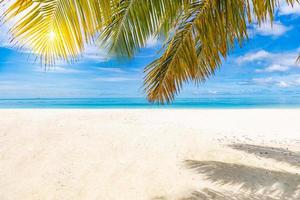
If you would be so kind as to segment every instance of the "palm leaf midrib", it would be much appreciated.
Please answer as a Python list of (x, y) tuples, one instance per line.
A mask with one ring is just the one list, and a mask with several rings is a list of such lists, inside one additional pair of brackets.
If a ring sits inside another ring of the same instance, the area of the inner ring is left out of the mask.
[[(125, 8), (127, 8), (123, 16), (119, 25), (117, 29), (115, 40), (115, 41), (119, 41), (120, 39), (121, 33), (122, 31), (125, 27), (125, 20), (129, 14), (130, 10), (132, 6), (136, 0), (128, 0), (129, 2), (128, 6)], [(114, 52), (116, 47), (118, 43), (119, 42), (114, 42), (113, 45), (110, 50), (112, 52)], [(126, 2), (126, 0), (122, 0), (122, 2)]]

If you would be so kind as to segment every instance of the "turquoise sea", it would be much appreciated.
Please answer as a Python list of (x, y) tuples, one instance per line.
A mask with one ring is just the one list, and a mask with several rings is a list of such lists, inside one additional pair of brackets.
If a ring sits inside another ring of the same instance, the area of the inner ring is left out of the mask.
[(254, 97), (256, 98), (248, 97), (219, 97), (213, 98), (209, 97), (203, 98), (179, 98), (171, 105), (163, 105), (151, 104), (147, 102), (145, 98), (38, 98), (16, 99), (0, 99), (0, 108), (59, 108), (74, 109), (72, 108), (81, 109), (88, 109), (125, 108), (154, 108), (152, 109), (161, 108), (200, 108), (205, 109), (214, 108), (218, 109), (227, 108), (300, 108), (300, 96), (295, 96), (293, 97), (267, 97), (269, 98), (261, 97)]

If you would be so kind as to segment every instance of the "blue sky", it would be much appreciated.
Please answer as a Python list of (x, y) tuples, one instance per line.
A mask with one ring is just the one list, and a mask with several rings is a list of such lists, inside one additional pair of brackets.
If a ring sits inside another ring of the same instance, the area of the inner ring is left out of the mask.
[[(133, 60), (119, 61), (109, 58), (97, 47), (89, 46), (77, 63), (72, 64), (58, 63), (56, 67), (46, 70), (40, 66), (38, 62), (34, 62), (34, 56), (27, 51), (14, 49), (8, 42), (7, 27), (1, 25), (0, 30), (0, 98), (47, 98), (58, 97), (62, 98), (87, 97), (145, 97), (142, 87), (143, 76), (143, 68), (157, 57), (157, 53), (161, 45), (160, 41), (150, 40), (147, 46)], [(300, 52), (300, 5), (291, 8), (283, 4), (276, 12), (276, 18), (272, 28), (269, 22), (260, 27), (254, 25), (249, 27), (250, 37), (242, 49), (236, 47), (214, 76), (205, 83), (197, 87), (192, 83), (186, 84), (178, 97), (185, 97), (198, 98), (205, 97), (266, 96), (282, 96), (287, 97), (300, 95), (300, 64), (296, 64), (297, 57)]]

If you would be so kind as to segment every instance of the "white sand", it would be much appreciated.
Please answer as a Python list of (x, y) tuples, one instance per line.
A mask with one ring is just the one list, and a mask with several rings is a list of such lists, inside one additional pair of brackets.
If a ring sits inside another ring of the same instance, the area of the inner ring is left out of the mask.
[(0, 110), (0, 200), (139, 200), (164, 199), (171, 200), (184, 199), (193, 196), (192, 200), (205, 199), (300, 199), (300, 109), (288, 110)]

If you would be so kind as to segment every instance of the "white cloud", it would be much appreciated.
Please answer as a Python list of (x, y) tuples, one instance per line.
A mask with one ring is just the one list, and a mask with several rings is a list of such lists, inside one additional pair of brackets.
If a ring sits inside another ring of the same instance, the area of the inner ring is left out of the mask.
[(288, 70), (289, 68), (289, 67), (281, 65), (275, 64), (274, 64), (270, 66), (265, 69), (266, 72), (283, 72)]
[(250, 53), (248, 53), (243, 56), (238, 57), (237, 59), (237, 63), (239, 64), (243, 64), (243, 63), (255, 61), (265, 59), (271, 56), (271, 54), (269, 52), (262, 50), (259, 51)]
[(1, 25), (0, 28), (0, 47), (5, 47), (10, 48), (12, 46), (9, 42), (9, 37), (8, 30), (7, 26), (3, 25)]
[(83, 54), (83, 58), (87, 60), (92, 60), (98, 62), (107, 61), (109, 58), (108, 54), (104, 51), (106, 50), (101, 49), (95, 45), (89, 45), (85, 47), (85, 52)]
[[(8, 28), (8, 26), (4, 24), (3, 24), (1, 25), (0, 26), (0, 47), (11, 49), (17, 49), (17, 51), (22, 53), (29, 54), (33, 53), (30, 49), (25, 46), (25, 45), (21, 47), (14, 44), (10, 42), (11, 38)], [(0, 12), (1, 14), (1, 10)]]
[(292, 29), (292, 27), (288, 27), (284, 25), (281, 22), (275, 21), (273, 23), (267, 22), (260, 25), (257, 24), (253, 25), (252, 35), (272, 36), (276, 37), (280, 36), (284, 34), (288, 31)]
[(298, 3), (296, 3), (292, 6), (287, 4), (286, 1), (287, 0), (281, 0), (280, 6), (278, 10), (278, 14), (281, 15), (300, 15), (300, 4)]
[(115, 68), (103, 67), (99, 67), (96, 69), (100, 69), (98, 70), (106, 72), (119, 73), (124, 73), (125, 71), (120, 68)]
[(265, 65), (263, 69), (257, 69), (256, 72), (270, 72), (268, 73), (275, 72), (285, 72), (293, 68), (300, 68), (300, 64), (296, 62), (296, 60), (298, 56), (298, 49), (293, 52), (272, 53), (262, 50), (260, 50), (260, 51), (248, 53), (244, 55), (239, 57), (236, 59), (236, 63), (240, 65), (249, 63), (253, 63), (256, 65)]
[(298, 79), (297, 77), (294, 81), (295, 84), (300, 85), (300, 76)]
[(37, 67), (35, 71), (38, 72), (45, 73), (43, 72), (50, 73), (55, 73), (68, 74), (81, 73), (84, 71), (79, 70), (66, 67), (57, 66), (49, 68)]
[(215, 90), (209, 90), (208, 93), (211, 94), (216, 94), (219, 93)]
[(274, 64), (266, 68), (261, 70), (261, 69), (256, 70), (256, 72), (284, 72), (289, 70), (289, 67), (282, 65), (276, 64)]
[(155, 37), (151, 37), (147, 39), (149, 40), (146, 41), (146, 48), (150, 48), (155, 47), (160, 44), (159, 43), (159, 42), (157, 38)]
[(255, 83), (260, 84), (266, 84), (274, 82), (274, 81), (272, 77), (266, 77), (264, 78), (254, 78), (251, 80)]
[(265, 77), (257, 78), (253, 78), (251, 82), (257, 85), (262, 85), (270, 87), (288, 88), (291, 87), (299, 87), (300, 85), (300, 74), (291, 74), (293, 75), (281, 76)]
[(290, 86), (290, 84), (284, 81), (280, 81), (275, 85), (279, 86), (277, 87), (286, 88)]
[[(2, 47), (12, 49), (17, 49), (18, 51), (19, 52), (27, 54), (33, 53), (29, 48), (24, 45), (21, 47), (17, 45), (15, 44), (17, 43), (12, 43), (10, 42), (11, 38), (11, 36), (9, 32), (9, 29), (7, 24), (1, 24), (0, 27), (0, 47)], [(1, 14), (1, 10), (0, 12)]]
[(139, 80), (135, 78), (121, 77), (100, 77), (96, 79), (96, 81), (105, 82), (123, 82), (130, 81), (134, 81)]
[[(16, 17), (16, 18), (5, 23), (4, 24), (2, 20), (0, 23), (0, 47), (11, 48), (15, 47), (14, 46), (10, 41), (9, 29), (13, 23), (14, 24), (17, 20), (18, 21), (19, 18)], [(1, 3), (0, 10), (0, 17), (10, 5), (14, 3), (14, 1), (7, 1), (6, 3), (2, 4)], [(20, 50), (23, 52), (23, 49)]]

